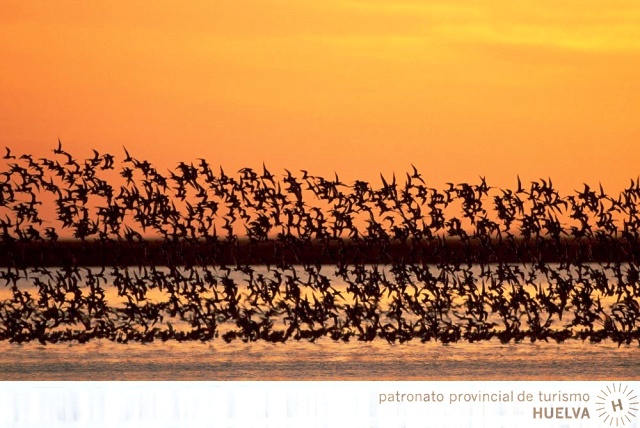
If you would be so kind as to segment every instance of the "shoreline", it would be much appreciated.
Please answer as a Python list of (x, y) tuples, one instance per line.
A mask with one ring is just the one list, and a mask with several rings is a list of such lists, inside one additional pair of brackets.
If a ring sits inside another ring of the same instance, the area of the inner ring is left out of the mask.
[(510, 237), (499, 241), (489, 241), (434, 238), (429, 240), (366, 240), (334, 239), (321, 241), (292, 238), (285, 240), (252, 241), (239, 239), (176, 240), (168, 239), (149, 239), (132, 241), (118, 240), (67, 240), (27, 242), (0, 242), (0, 267), (113, 266), (163, 265), (172, 266), (216, 265), (272, 265), (276, 266), (291, 265), (409, 264), (524, 263), (625, 263), (640, 260), (640, 243), (621, 238), (573, 239), (554, 240), (542, 238), (528, 240)]

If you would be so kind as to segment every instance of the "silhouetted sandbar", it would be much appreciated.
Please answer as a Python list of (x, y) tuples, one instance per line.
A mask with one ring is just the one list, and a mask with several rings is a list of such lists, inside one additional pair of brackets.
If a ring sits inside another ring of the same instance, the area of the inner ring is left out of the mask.
[(60, 240), (56, 241), (24, 242), (17, 241), (0, 243), (0, 267), (111, 266), (164, 265), (170, 266), (219, 265), (231, 265), (360, 264), (429, 263), (437, 264), (480, 263), (540, 263), (637, 262), (640, 258), (640, 243), (622, 238), (553, 240), (540, 238), (529, 240), (514, 238), (499, 241), (481, 242), (472, 238), (464, 242), (457, 239), (446, 239), (395, 241), (334, 239), (322, 241), (304, 241), (293, 238), (286, 240), (251, 241), (247, 240), (169, 240), (155, 239), (131, 241), (118, 240), (98, 241)]

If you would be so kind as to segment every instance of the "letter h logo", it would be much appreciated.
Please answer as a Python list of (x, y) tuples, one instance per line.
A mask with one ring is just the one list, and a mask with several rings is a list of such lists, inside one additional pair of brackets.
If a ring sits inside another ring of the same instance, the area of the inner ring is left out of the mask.
[(616, 408), (619, 408), (619, 410), (623, 410), (622, 402), (620, 398), (619, 400), (618, 398), (617, 403), (615, 401), (611, 401), (612, 404), (612, 408), (615, 413), (617, 411)]

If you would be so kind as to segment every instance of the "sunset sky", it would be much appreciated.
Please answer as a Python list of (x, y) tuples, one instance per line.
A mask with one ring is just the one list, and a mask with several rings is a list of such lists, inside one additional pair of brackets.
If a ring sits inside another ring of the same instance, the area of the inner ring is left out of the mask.
[(245, 166), (261, 169), (263, 161), (275, 172), (304, 170), (332, 177), (335, 170), (345, 182), (360, 178), (379, 184), (379, 172), (404, 174), (414, 164), (434, 186), (443, 187), (445, 182), (476, 181), (481, 174), (494, 186), (515, 187), (517, 174), (525, 181), (549, 176), (565, 191), (601, 181), (609, 191), (619, 190), (640, 173), (640, 3), (631, 1), (412, 1), (286, 0), (264, 1), (118, 1), (3, 1), (0, 16), (0, 146), (41, 155), (50, 154), (60, 137), (66, 149), (81, 157), (91, 157), (91, 147), (123, 156), (123, 144), (135, 156), (167, 168), (202, 156), (232, 172)]

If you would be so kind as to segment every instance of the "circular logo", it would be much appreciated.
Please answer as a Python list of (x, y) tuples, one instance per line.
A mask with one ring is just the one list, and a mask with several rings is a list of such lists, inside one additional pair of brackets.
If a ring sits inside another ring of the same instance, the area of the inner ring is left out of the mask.
[(610, 426), (620, 427), (632, 422), (632, 418), (635, 418), (638, 412), (639, 405), (637, 394), (627, 385), (620, 383), (614, 383), (610, 386), (607, 386), (597, 395), (598, 401), (595, 402), (597, 406), (596, 410), (602, 421)]

